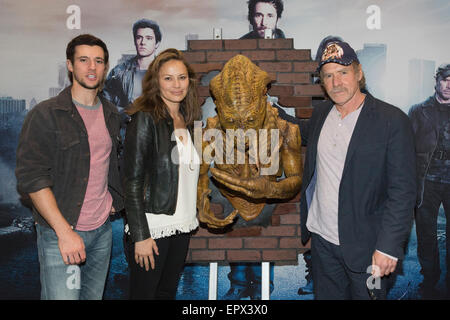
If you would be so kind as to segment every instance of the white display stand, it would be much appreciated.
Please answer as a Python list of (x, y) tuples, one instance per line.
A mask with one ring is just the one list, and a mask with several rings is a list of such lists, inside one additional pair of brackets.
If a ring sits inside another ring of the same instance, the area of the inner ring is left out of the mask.
[(211, 300), (217, 300), (217, 289), (218, 269), (218, 263), (216, 262), (212, 262), (214, 263), (210, 263), (209, 283), (209, 294), (208, 299)]

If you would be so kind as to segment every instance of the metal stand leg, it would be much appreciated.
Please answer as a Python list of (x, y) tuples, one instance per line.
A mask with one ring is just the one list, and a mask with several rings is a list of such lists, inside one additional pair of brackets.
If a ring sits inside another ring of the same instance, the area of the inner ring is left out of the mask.
[(211, 300), (217, 300), (217, 289), (218, 269), (218, 263), (216, 262), (214, 263), (210, 263), (209, 283), (209, 295), (208, 299)]
[(261, 299), (264, 300), (269, 300), (270, 298), (270, 262), (262, 262), (262, 266), (261, 281), (262, 282), (261, 289), (262, 290), (261, 295)]

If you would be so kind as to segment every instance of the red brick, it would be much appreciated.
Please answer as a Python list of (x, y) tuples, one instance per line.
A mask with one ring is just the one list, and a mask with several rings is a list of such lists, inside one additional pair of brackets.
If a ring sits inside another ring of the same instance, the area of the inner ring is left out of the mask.
[(299, 61), (307, 60), (311, 60), (311, 51), (309, 50), (303, 49), (305, 50), (277, 50), (277, 60), (301, 60)]
[(296, 227), (294, 226), (270, 226), (268, 227), (263, 229), (262, 232), (262, 236), (294, 236), (296, 233)]
[(274, 209), (273, 214), (281, 214), (296, 213), (298, 209), (297, 208), (297, 204), (295, 203), (279, 203), (281, 204), (277, 204), (276, 208)]
[(288, 214), (280, 216), (280, 224), (283, 225), (299, 225), (300, 223), (300, 216), (298, 211), (296, 214)]
[(276, 238), (266, 238), (261, 237), (257, 238), (252, 238), (244, 239), (244, 248), (250, 248), (254, 249), (259, 248), (277, 248), (278, 244), (278, 239)]
[(311, 74), (309, 73), (278, 73), (277, 76), (277, 82), (281, 84), (287, 83), (288, 84), (310, 84), (311, 82)]
[(247, 57), (251, 60), (253, 61), (266, 60), (275, 60), (275, 51), (271, 50), (253, 50), (251, 51), (243, 51), (242, 54), (243, 55)]
[(206, 244), (207, 240), (204, 238), (194, 238), (194, 237), (190, 239), (189, 248), (192, 249), (204, 249), (206, 248)]
[(292, 70), (292, 63), (290, 62), (262, 62), (258, 64), (260, 68), (267, 72), (291, 72)]
[(252, 237), (260, 236), (262, 228), (263, 227), (256, 226), (252, 226), (254, 227), (241, 228), (235, 229), (227, 233), (226, 234), (227, 237)]
[(223, 250), (192, 250), (191, 255), (191, 256), (192, 261), (209, 261), (211, 262), (225, 260), (225, 251)]
[(272, 215), (271, 218), (271, 225), (274, 226), (279, 226), (280, 224), (280, 216), (278, 215)]
[(197, 89), (198, 96), (203, 97), (208, 97), (210, 94), (209, 90), (209, 86), (198, 86)]
[(284, 106), (289, 107), (310, 107), (311, 105), (311, 97), (305, 97), (287, 96), (282, 96), (284, 97), (279, 97), (279, 103)]
[(188, 40), (188, 48), (191, 50), (220, 50), (224, 47), (223, 46), (222, 40)]
[(269, 72), (265, 71), (269, 74), (268, 75), (271, 80), (271, 82), (276, 82), (277, 76), (277, 72)]
[(224, 235), (225, 234), (217, 233), (218, 234), (209, 232), (207, 228), (200, 227), (194, 232), (193, 237), (223, 237)]
[(311, 62), (294, 62), (294, 72), (316, 72), (317, 66), (318, 68), (318, 63), (314, 61), (309, 61)]
[(295, 114), (297, 118), (304, 119), (308, 119), (312, 116), (313, 108), (311, 107), (303, 107), (301, 108), (295, 108)]
[(280, 241), (280, 248), (302, 248), (303, 246), (300, 238), (281, 238)]
[(207, 60), (210, 61), (225, 61), (225, 62), (229, 60), (236, 55), (239, 54), (239, 51), (208, 51), (207, 54)]
[(194, 63), (190, 65), (194, 70), (197, 73), (206, 73), (217, 70), (217, 71), (221, 71), (221, 68), (222, 70), (224, 64), (222, 63)]
[(257, 40), (255, 39), (247, 39), (243, 40), (224, 40), (224, 46), (225, 50), (252, 50), (257, 48)]
[(186, 59), (189, 63), (201, 62), (205, 62), (206, 61), (205, 56), (206, 58), (205, 51), (198, 51), (190, 52), (186, 51), (182, 53)]
[(282, 96), (282, 95), (286, 96), (290, 96), (294, 95), (294, 87), (292, 86), (288, 86), (274, 85), (270, 88), (269, 93), (269, 95), (274, 96)]
[(298, 257), (297, 251), (293, 249), (285, 249), (281, 250), (279, 249), (277, 250), (264, 250), (263, 253), (263, 260), (266, 261), (288, 260), (297, 260), (297, 255)]
[(293, 39), (259, 39), (258, 41), (258, 45), (260, 49), (292, 49), (293, 47)]
[(210, 239), (208, 245), (209, 245), (209, 249), (237, 249), (242, 248), (242, 239), (238, 238), (220, 238), (218, 239)]
[(260, 261), (261, 259), (261, 255), (260, 251), (256, 250), (228, 250), (227, 253), (227, 260), (237, 262), (235, 261), (240, 261), (244, 262), (249, 261)]
[(295, 88), (295, 95), (300, 96), (324, 96), (324, 93), (322, 88), (320, 84), (305, 84), (303, 85), (296, 85)]

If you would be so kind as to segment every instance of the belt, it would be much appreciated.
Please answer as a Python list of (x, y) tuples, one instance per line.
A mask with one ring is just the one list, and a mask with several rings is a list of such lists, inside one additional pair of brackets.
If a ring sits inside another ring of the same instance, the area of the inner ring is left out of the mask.
[(446, 150), (437, 150), (433, 152), (432, 157), (432, 158), (440, 160), (450, 160), (450, 152)]

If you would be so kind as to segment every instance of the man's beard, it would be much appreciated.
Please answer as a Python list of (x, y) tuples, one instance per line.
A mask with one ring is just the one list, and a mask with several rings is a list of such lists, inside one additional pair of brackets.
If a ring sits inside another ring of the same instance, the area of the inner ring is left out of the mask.
[(102, 84), (103, 84), (103, 80), (98, 81), (97, 83), (91, 86), (87, 85), (84, 80), (80, 79), (74, 74), (73, 75), (74, 78), (83, 88), (91, 90), (99, 89)]

